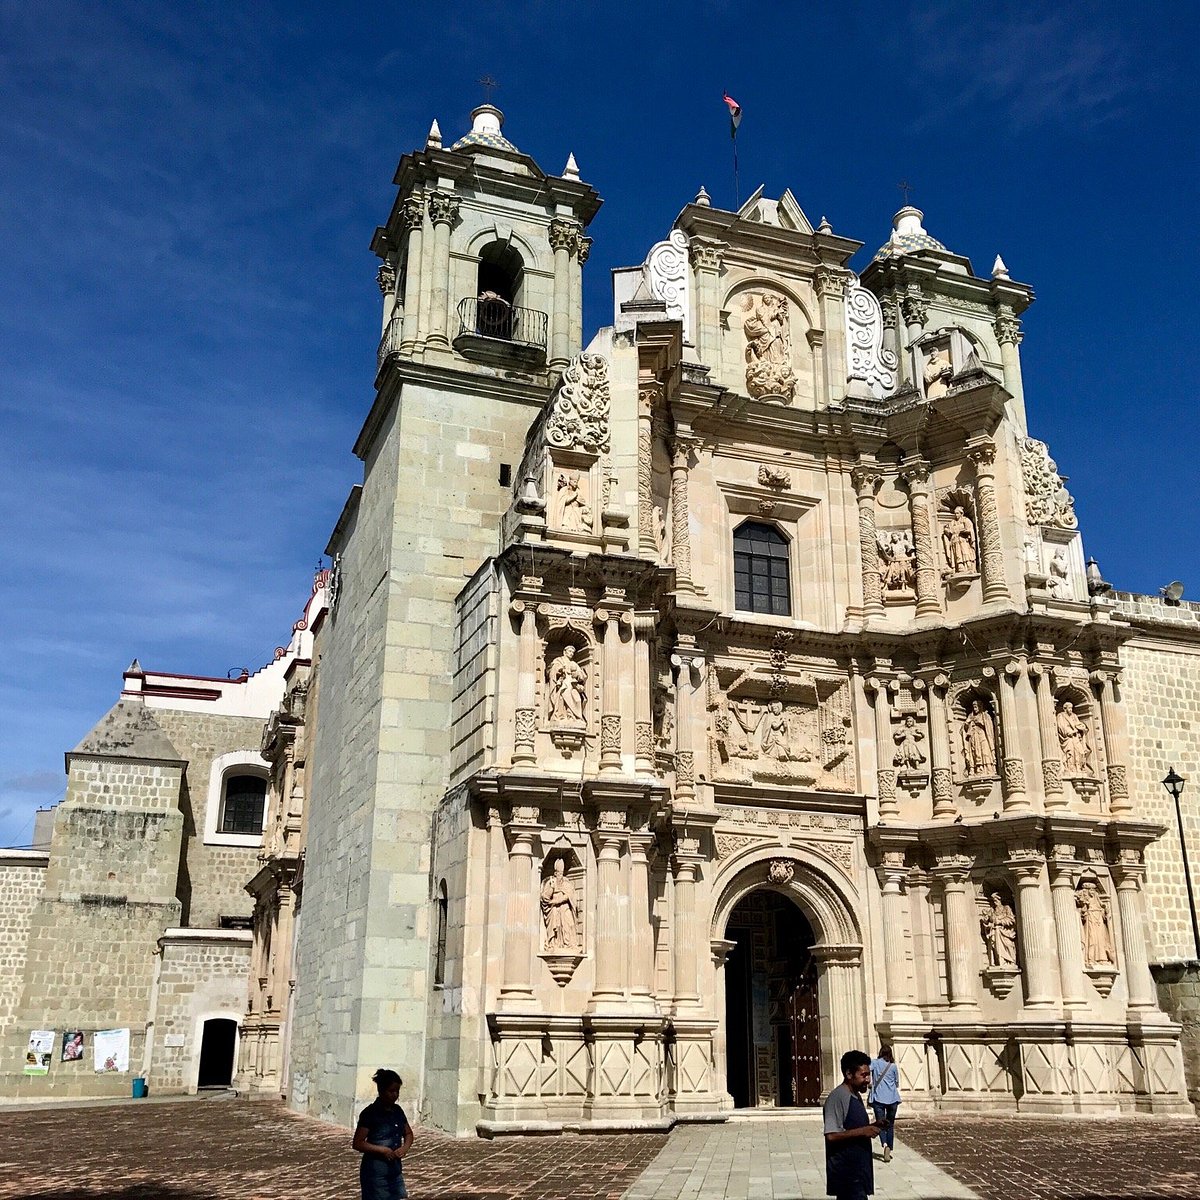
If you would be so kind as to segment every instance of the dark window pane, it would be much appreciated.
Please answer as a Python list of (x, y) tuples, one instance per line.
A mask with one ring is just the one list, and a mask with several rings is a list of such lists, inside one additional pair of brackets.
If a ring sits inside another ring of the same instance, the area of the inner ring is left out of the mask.
[(243, 775), (230, 777), (226, 783), (220, 832), (235, 834), (258, 834), (262, 832), (266, 787), (266, 781), (260, 777)]

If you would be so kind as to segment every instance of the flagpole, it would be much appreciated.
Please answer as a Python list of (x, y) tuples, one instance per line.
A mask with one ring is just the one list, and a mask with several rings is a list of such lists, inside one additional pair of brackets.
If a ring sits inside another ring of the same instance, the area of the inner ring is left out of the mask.
[(732, 132), (731, 136), (733, 148), (733, 169), (735, 189), (735, 212), (740, 208), (740, 190), (737, 147), (736, 140), (736, 127)]
[(740, 185), (736, 136), (742, 113), (741, 106), (729, 95), (727, 90), (723, 89), (723, 99), (729, 110), (733, 160), (733, 167), (735, 194), (735, 211), (740, 209)]

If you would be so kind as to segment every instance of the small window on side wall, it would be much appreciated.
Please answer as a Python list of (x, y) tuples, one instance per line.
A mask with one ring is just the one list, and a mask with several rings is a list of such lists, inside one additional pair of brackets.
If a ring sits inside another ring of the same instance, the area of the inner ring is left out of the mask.
[(789, 553), (787, 539), (775, 526), (747, 520), (734, 533), (735, 607), (739, 610), (778, 616), (789, 616), (791, 612), (789, 576)]
[(436, 899), (436, 931), (434, 977), (434, 986), (444, 986), (445, 982), (447, 928), (448, 918), (448, 896), (446, 882), (441, 880)]
[(262, 833), (267, 781), (260, 776), (244, 774), (232, 774), (225, 781), (220, 823), (217, 831), (223, 834), (257, 835)]

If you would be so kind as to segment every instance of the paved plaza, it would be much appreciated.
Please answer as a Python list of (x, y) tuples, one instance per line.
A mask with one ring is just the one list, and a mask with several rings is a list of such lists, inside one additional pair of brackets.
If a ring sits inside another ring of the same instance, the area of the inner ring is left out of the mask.
[[(349, 1132), (292, 1114), (271, 1101), (205, 1100), (0, 1110), (0, 1199), (120, 1200), (353, 1200), (357, 1195), (357, 1157), (349, 1148)], [(499, 1140), (451, 1139), (423, 1130), (405, 1166), (412, 1200), (781, 1200), (824, 1196), (820, 1126), (814, 1115), (679, 1127), (669, 1135), (573, 1136)], [(1200, 1124), (1193, 1121), (938, 1118), (903, 1120), (895, 1160), (876, 1167), (878, 1200), (1196, 1200), (1200, 1195)]]

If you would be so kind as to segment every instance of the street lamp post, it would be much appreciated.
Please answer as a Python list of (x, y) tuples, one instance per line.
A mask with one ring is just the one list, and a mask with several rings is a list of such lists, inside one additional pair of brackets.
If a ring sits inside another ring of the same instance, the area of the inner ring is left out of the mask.
[(1181, 796), (1186, 780), (1178, 775), (1173, 766), (1162, 782), (1173, 798), (1175, 806), (1183, 866), (1193, 933), (1194, 945), (1196, 959), (1200, 962), (1200, 923), (1198, 923), (1195, 899), (1193, 890), (1181, 809)]

